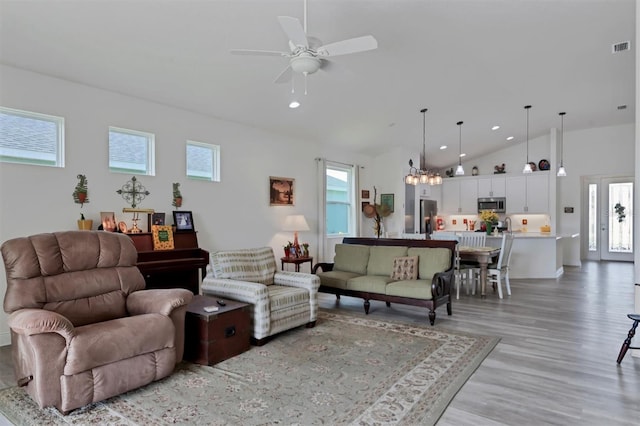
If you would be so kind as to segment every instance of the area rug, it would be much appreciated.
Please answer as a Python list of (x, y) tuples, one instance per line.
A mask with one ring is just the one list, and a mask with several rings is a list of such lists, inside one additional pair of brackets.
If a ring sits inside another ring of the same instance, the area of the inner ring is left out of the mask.
[(111, 399), (84, 407), (64, 416), (52, 408), (40, 410), (22, 388), (15, 387), (0, 391), (0, 412), (16, 425), (64, 424), (139, 425), (163, 425), (176, 424), (193, 425), (352, 424), (356, 425), (383, 424), (434, 425), (451, 400), (498, 342), (499, 338), (444, 330), (438, 327), (413, 325), (321, 310), (315, 329), (299, 328), (279, 335), (262, 347), (252, 347), (249, 351), (211, 367), (182, 362), (174, 374), (160, 381)]

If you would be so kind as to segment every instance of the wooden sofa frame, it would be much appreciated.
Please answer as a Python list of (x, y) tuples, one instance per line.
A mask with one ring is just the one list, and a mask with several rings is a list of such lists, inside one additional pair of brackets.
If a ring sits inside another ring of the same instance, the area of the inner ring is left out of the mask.
[[(370, 300), (386, 301), (387, 308), (394, 303), (425, 307), (429, 309), (428, 317), (431, 325), (434, 325), (436, 315), (435, 311), (437, 307), (446, 304), (448, 315), (452, 315), (451, 302), (451, 290), (453, 286), (455, 259), (455, 249), (456, 241), (440, 240), (389, 239), (347, 237), (343, 239), (343, 244), (354, 244), (374, 246), (398, 246), (415, 247), (448, 248), (451, 252), (450, 268), (446, 271), (434, 275), (431, 283), (432, 299), (428, 300), (387, 295), (383, 294), (330, 287), (321, 285), (318, 291), (333, 294), (339, 299), (341, 295), (362, 298), (364, 299), (364, 310), (368, 315), (370, 306)], [(314, 275), (319, 268), (323, 271), (332, 271), (334, 263), (321, 262), (314, 265), (312, 272)]]

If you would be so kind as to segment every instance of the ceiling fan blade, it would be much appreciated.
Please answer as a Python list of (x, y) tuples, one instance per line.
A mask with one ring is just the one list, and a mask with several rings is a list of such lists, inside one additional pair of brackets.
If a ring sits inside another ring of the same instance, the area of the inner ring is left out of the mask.
[(286, 57), (290, 54), (286, 52), (276, 51), (259, 50), (243, 49), (232, 49), (229, 53), (236, 55), (241, 55), (264, 56), (282, 56)]
[(376, 49), (378, 47), (377, 40), (371, 35), (363, 36), (332, 43), (322, 46), (317, 49), (318, 55), (323, 56), (336, 56), (360, 52)]
[(304, 30), (299, 20), (296, 18), (285, 16), (278, 16), (279, 22), (283, 30), (293, 44), (297, 46), (301, 46), (308, 47), (308, 41)]
[(291, 81), (292, 75), (292, 70), (290, 65), (288, 65), (278, 76), (274, 82), (277, 83), (285, 83)]

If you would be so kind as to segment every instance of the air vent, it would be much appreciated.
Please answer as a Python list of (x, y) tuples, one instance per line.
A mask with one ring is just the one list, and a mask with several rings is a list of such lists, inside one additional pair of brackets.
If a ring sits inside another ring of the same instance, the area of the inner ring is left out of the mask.
[(630, 50), (630, 41), (627, 41), (618, 43), (612, 45), (612, 52), (613, 54), (618, 53), (625, 51)]

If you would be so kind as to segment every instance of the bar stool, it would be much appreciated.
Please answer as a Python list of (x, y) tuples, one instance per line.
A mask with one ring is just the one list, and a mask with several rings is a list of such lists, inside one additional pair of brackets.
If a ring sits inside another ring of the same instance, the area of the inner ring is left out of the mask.
[(640, 314), (628, 314), (628, 318), (634, 321), (632, 326), (628, 333), (628, 337), (625, 340), (620, 351), (619, 355), (617, 359), (617, 363), (620, 364), (626, 353), (628, 349), (640, 349), (640, 346), (636, 347), (630, 347), (631, 341), (635, 334), (635, 331), (640, 321)]

